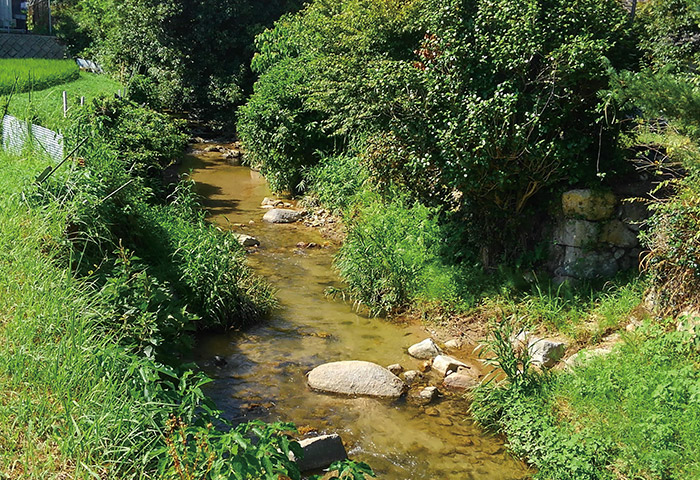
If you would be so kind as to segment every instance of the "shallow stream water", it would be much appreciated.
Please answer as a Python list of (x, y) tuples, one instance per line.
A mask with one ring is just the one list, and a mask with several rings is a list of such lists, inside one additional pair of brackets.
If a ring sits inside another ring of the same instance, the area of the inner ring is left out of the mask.
[[(348, 398), (314, 393), (307, 388), (304, 374), (319, 364), (341, 360), (367, 360), (384, 366), (399, 362), (407, 369), (417, 369), (421, 362), (406, 355), (407, 347), (428, 337), (420, 325), (398, 325), (379, 318), (370, 318), (356, 313), (350, 304), (324, 296), (327, 287), (341, 284), (331, 265), (335, 247), (327, 244), (317, 231), (302, 224), (274, 225), (261, 222), (266, 211), (260, 207), (263, 197), (272, 197), (262, 176), (248, 168), (230, 165), (219, 152), (204, 153), (205, 144), (194, 144), (184, 161), (183, 170), (190, 171), (213, 221), (223, 228), (255, 236), (262, 244), (248, 255), (250, 265), (278, 289), (279, 309), (260, 325), (238, 332), (205, 335), (198, 338), (193, 359), (214, 379), (207, 392), (229, 419), (238, 422), (254, 419), (269, 421), (291, 421), (304, 430), (340, 434), (352, 459), (367, 461), (381, 479), (392, 480), (466, 479), (491, 480), (521, 479), (530, 476), (527, 467), (506, 453), (502, 440), (485, 433), (469, 419), (467, 403), (459, 396), (447, 396), (428, 406), (420, 406), (404, 399), (388, 401), (365, 398)], [(316, 243), (323, 248), (303, 249), (295, 247), (299, 242)], [(214, 361), (216, 354), (226, 360), (226, 365), (217, 366)]]

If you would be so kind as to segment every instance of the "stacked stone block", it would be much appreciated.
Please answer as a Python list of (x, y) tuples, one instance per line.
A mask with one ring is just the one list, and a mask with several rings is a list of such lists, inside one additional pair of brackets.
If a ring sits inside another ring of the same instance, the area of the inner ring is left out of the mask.
[(562, 214), (554, 230), (552, 254), (555, 275), (559, 280), (608, 278), (620, 271), (638, 266), (640, 252), (638, 234), (641, 224), (649, 216), (646, 207), (641, 201), (623, 202), (610, 192), (599, 192), (587, 189), (566, 191), (562, 196)]

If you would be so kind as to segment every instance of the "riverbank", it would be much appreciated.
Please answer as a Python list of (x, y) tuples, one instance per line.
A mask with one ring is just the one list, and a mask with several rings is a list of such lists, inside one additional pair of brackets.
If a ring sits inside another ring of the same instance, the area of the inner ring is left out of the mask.
[[(33, 100), (15, 112), (47, 111), (46, 119), (61, 118), (56, 124), (75, 151), (61, 163), (51, 162), (42, 154), (26, 148), (21, 157), (0, 153), (3, 175), (0, 181), (0, 346), (0, 476), (11, 478), (144, 478), (180, 478), (184, 475), (240, 476), (277, 473), (300, 478), (295, 465), (289, 458), (291, 425), (244, 424), (219, 432), (211, 426), (223, 422), (201, 389), (209, 379), (183, 365), (181, 357), (191, 343), (193, 332), (209, 328), (224, 329), (251, 323), (263, 317), (275, 304), (272, 289), (244, 265), (244, 253), (234, 237), (205, 222), (196, 198), (188, 184), (165, 185), (161, 173), (184, 144), (185, 136), (170, 118), (121, 98), (106, 98), (93, 91), (96, 97), (64, 118), (51, 93), (33, 92)], [(101, 79), (92, 77), (88, 83), (99, 87)], [(252, 430), (264, 441), (251, 440)], [(104, 78), (105, 91), (114, 83)], [(71, 83), (78, 94), (81, 81)]]

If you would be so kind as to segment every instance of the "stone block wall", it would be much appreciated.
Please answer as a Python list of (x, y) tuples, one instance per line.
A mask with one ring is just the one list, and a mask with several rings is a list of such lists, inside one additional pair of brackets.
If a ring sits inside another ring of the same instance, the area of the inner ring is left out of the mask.
[(648, 216), (646, 205), (640, 201), (621, 201), (614, 193), (580, 189), (568, 191), (562, 195), (561, 214), (554, 229), (551, 256), (551, 265), (555, 277), (558, 281), (612, 277), (619, 271), (637, 267), (641, 251), (639, 247), (638, 234), (642, 223)]
[(24, 34), (9, 34), (0, 34), (0, 58), (32, 58), (61, 59), (66, 58), (66, 52), (64, 47), (57, 41), (55, 37)]

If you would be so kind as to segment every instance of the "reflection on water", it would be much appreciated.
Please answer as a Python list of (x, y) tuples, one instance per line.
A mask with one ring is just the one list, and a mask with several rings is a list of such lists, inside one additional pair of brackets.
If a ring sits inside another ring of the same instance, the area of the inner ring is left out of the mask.
[[(386, 321), (357, 315), (348, 304), (326, 298), (323, 291), (329, 286), (341, 286), (331, 267), (333, 247), (303, 250), (295, 247), (298, 242), (325, 244), (317, 232), (302, 225), (272, 225), (261, 222), (265, 210), (259, 206), (263, 198), (271, 195), (260, 175), (248, 168), (230, 166), (217, 152), (187, 155), (184, 168), (190, 170), (214, 222), (225, 228), (255, 236), (261, 241), (260, 249), (249, 255), (250, 264), (277, 288), (281, 307), (264, 323), (244, 331), (201, 336), (194, 354), (196, 362), (216, 381), (209, 385), (208, 393), (229, 418), (237, 422), (257, 418), (269, 421), (290, 421), (321, 433), (337, 432), (341, 435), (352, 457), (370, 463), (380, 478), (393, 480), (464, 479), (519, 479), (528, 477), (527, 467), (504, 452), (503, 442), (484, 433), (469, 420), (466, 402), (458, 397), (446, 397), (436, 404), (424, 407), (403, 399), (392, 401), (324, 395), (308, 391), (304, 375), (318, 364), (340, 360), (367, 360), (383, 365), (400, 363), (407, 369), (417, 369), (420, 362), (407, 355), (406, 348), (428, 336), (419, 325), (399, 326)], [(216, 366), (212, 359), (216, 355), (226, 358), (226, 365)]]

